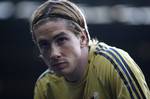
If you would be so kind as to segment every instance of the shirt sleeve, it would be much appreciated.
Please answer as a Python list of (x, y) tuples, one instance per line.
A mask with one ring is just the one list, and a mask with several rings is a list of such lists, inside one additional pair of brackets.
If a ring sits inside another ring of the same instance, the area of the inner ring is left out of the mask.
[(41, 84), (40, 85), (40, 81), (37, 81), (35, 85), (34, 92), (34, 99), (47, 99), (45, 97), (43, 88)]
[(108, 89), (109, 95), (112, 96), (112, 99), (150, 99), (150, 93), (149, 89), (145, 80), (145, 78), (140, 68), (139, 67), (129, 55), (124, 51), (120, 49), (114, 48), (110, 48), (100, 52), (101, 56), (105, 57), (105, 58), (109, 64), (107, 64), (105, 68), (106, 68), (104, 73), (106, 78), (103, 80), (106, 80)]
[(150, 91), (147, 84), (143, 73), (141, 69), (140, 68), (130, 56), (127, 52), (124, 51), (119, 49), (117, 53), (117, 50), (113, 49), (112, 49), (119, 57), (122, 62), (122, 63), (124, 66), (126, 71), (125, 75), (128, 80), (128, 82), (131, 87), (131, 91), (133, 94), (133, 99), (135, 98), (136, 99), (136, 98), (141, 99), (150, 99)]

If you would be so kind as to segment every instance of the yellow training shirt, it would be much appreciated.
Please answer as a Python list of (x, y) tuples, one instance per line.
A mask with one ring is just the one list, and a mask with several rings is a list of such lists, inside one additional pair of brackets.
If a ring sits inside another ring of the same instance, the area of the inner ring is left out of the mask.
[(150, 92), (146, 82), (143, 74), (141, 70), (138, 66), (128, 54), (124, 51), (120, 49), (113, 47), (107, 45), (103, 43), (98, 43), (94, 44), (94, 43), (90, 45), (89, 54), (89, 63), (86, 69), (85, 75), (83, 79), (80, 82), (76, 83), (70, 83), (66, 81), (65, 80), (62, 76), (59, 76), (50, 70), (46, 70), (39, 78), (36, 83), (35, 88), (34, 95), (34, 99), (150, 99)]

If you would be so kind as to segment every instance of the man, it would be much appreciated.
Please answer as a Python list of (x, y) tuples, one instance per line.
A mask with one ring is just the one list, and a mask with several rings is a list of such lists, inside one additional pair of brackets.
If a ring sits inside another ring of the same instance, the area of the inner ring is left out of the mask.
[(150, 92), (142, 72), (138, 66), (128, 54), (124, 51), (120, 49), (106, 45), (105, 43), (100, 43), (96, 40), (91, 40), (89, 34), (86, 21), (84, 16), (78, 7), (74, 4), (68, 1), (64, 0), (49, 0), (42, 4), (34, 13), (31, 22), (31, 26), (32, 36), (35, 43), (38, 47), (41, 55), (41, 57), (48, 67), (48, 68), (39, 78), (36, 83), (35, 88), (34, 99), (150, 99)]

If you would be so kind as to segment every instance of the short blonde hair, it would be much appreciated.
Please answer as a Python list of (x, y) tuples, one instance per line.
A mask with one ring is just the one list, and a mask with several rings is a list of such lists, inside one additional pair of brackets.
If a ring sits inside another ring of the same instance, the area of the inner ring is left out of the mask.
[(33, 26), (42, 19), (49, 18), (61, 18), (65, 19), (70, 20), (76, 23), (82, 28), (83, 28), (85, 32), (88, 39), (88, 43), (90, 39), (90, 36), (88, 31), (87, 24), (85, 18), (85, 17), (78, 6), (71, 2), (67, 0), (49, 0), (45, 2), (36, 9), (33, 14), (30, 22), (31, 29), (31, 33), (33, 30)]

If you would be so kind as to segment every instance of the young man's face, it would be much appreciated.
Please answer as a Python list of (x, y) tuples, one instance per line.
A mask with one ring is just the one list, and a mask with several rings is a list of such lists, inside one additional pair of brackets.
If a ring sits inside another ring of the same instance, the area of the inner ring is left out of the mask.
[(66, 28), (64, 21), (50, 21), (48, 22), (43, 24), (37, 27), (34, 31), (37, 43), (38, 43), (38, 46), (45, 62), (49, 67), (57, 73), (64, 75), (70, 74), (71, 73), (75, 71), (80, 65), (80, 61), (82, 61), (81, 54), (82, 46), (80, 38), (81, 38), (80, 36), (78, 37), (69, 29)]

